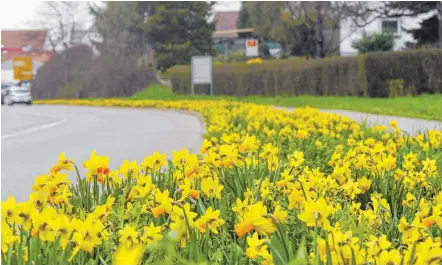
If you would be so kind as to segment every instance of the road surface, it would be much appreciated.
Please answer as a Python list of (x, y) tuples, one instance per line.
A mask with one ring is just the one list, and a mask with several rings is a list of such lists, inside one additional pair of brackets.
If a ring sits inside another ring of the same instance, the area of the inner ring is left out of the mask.
[[(98, 154), (109, 156), (111, 169), (117, 169), (125, 159), (136, 160), (141, 163), (146, 155), (150, 155), (155, 151), (167, 153), (170, 158), (172, 151), (188, 148), (198, 153), (202, 142), (202, 128), (200, 120), (197, 116), (171, 111), (148, 109), (106, 108), (75, 106), (46, 106), (42, 105), (26, 106), (15, 105), (11, 107), (5, 106), (1, 107), (2, 126), (1, 131), (1, 199), (6, 200), (11, 194), (19, 201), (27, 200), (36, 176), (47, 173), (52, 165), (57, 161), (60, 152), (64, 151), (67, 157), (73, 159), (81, 169), (81, 163), (88, 159), (92, 150), (96, 149)], [(74, 181), (76, 176), (72, 173), (69, 178)]]

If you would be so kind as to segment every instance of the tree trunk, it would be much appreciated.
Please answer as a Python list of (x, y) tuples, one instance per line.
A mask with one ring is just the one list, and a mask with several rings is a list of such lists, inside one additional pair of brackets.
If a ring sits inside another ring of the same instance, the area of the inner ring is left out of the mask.
[(281, 43), (281, 58), (286, 58), (287, 54), (287, 48), (288, 46), (286, 42), (285, 41)]
[(324, 45), (323, 26), (323, 19), (321, 10), (322, 8), (322, 3), (320, 2), (316, 2), (316, 25), (315, 29), (316, 33), (316, 57), (319, 58), (324, 58), (325, 56), (324, 49)]

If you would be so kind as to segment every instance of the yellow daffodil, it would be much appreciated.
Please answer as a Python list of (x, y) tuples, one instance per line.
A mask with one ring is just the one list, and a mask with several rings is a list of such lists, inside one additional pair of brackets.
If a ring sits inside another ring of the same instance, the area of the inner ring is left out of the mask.
[(302, 211), (298, 216), (299, 219), (304, 222), (307, 226), (312, 227), (322, 227), (325, 229), (329, 229), (330, 225), (328, 218), (333, 212), (333, 208), (328, 205), (324, 197), (321, 197), (316, 201), (309, 200), (305, 202), (304, 207)]
[(68, 158), (65, 158), (65, 153), (63, 152), (59, 155), (58, 162), (51, 168), (50, 172), (53, 173), (59, 172), (61, 170), (72, 170), (74, 169), (73, 160)]
[(124, 229), (119, 232), (120, 236), (119, 240), (120, 244), (122, 244), (127, 248), (131, 248), (133, 244), (134, 245), (137, 245), (139, 242), (138, 236), (139, 237), (138, 233), (133, 226), (128, 225), (124, 227)]
[(259, 234), (255, 232), (252, 236), (253, 237), (247, 237), (247, 241), (248, 247), (246, 250), (246, 254), (248, 258), (254, 259), (258, 257), (268, 258), (266, 257), (270, 256), (270, 254), (267, 246), (268, 240), (269, 239), (259, 239), (258, 235)]
[(134, 245), (130, 247), (128, 247), (124, 244), (120, 244), (115, 252), (113, 257), (113, 261), (112, 265), (138, 265), (141, 263), (143, 254), (144, 254), (144, 246), (141, 244)]
[(170, 191), (166, 190), (163, 192), (157, 192), (155, 196), (155, 200), (156, 206), (152, 209), (152, 213), (154, 217), (154, 218), (158, 218), (158, 217), (163, 215), (166, 213), (170, 213), (172, 209), (172, 204), (170, 204), (174, 201), (169, 197), (169, 192)]
[(162, 231), (162, 227), (160, 226), (154, 226), (154, 224), (152, 223), (148, 226), (146, 226), (145, 225), (143, 234), (141, 238), (141, 241), (147, 245), (148, 247), (162, 239), (162, 237), (163, 237), (161, 233)]
[(273, 233), (276, 229), (274, 225), (271, 220), (267, 216), (267, 209), (260, 200), (255, 204), (247, 206), (248, 209), (242, 218), (241, 223), (235, 225), (235, 231), (237, 235), (241, 237), (254, 230), (260, 233), (268, 234)]
[(282, 210), (280, 205), (277, 205), (275, 208), (273, 215), (276, 220), (280, 223), (285, 223), (286, 219), (288, 215), (288, 212), (283, 210)]
[(93, 177), (94, 176), (98, 176), (102, 174), (106, 175), (109, 174), (109, 158), (106, 156), (100, 156), (96, 155), (96, 150), (95, 150), (91, 153), (89, 161), (88, 160), (83, 163), (83, 167), (87, 169), (87, 170), (86, 174), (89, 179)]
[(224, 186), (219, 184), (219, 182), (216, 178), (214, 181), (214, 179), (209, 177), (209, 178), (202, 180), (201, 185), (201, 189), (205, 196), (209, 197), (207, 198), (212, 198), (221, 199), (221, 192), (224, 188)]
[(218, 228), (224, 224), (226, 222), (222, 219), (218, 217), (220, 217), (220, 210), (213, 211), (212, 207), (210, 207), (206, 210), (205, 214), (195, 221), (195, 227), (202, 233), (206, 233), (207, 229), (208, 228), (212, 233), (217, 234), (218, 234)]
[(20, 221), (17, 209), (17, 205), (13, 196), (9, 196), (7, 201), (6, 202), (2, 202), (2, 218), (6, 218), (4, 219), (10, 224), (12, 224), (20, 222)]
[(152, 156), (146, 156), (144, 159), (144, 161), (141, 166), (145, 169), (155, 170), (159, 170), (162, 167), (166, 165), (166, 154), (161, 154), (158, 152), (154, 152)]

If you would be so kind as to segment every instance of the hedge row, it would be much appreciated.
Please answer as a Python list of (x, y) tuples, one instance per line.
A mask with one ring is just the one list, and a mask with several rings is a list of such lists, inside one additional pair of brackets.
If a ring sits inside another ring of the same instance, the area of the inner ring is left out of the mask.
[(100, 56), (94, 57), (91, 49), (86, 46), (83, 45), (70, 48), (61, 53), (56, 55), (53, 59), (46, 63), (38, 70), (37, 74), (32, 82), (33, 97), (36, 99), (77, 98), (91, 98), (124, 97), (133, 95), (136, 92), (143, 89), (153, 83), (157, 83), (155, 74), (150, 64), (149, 56), (140, 56), (140, 53), (134, 53), (130, 56), (126, 55), (119, 55), (102, 53)]
[[(258, 95), (341, 95), (383, 97), (394, 95), (429, 93), (442, 93), (442, 49), (430, 49), (399, 52), (388, 52), (372, 53), (355, 57), (337, 57), (320, 60), (306, 60), (294, 59), (266, 61), (262, 64), (248, 65), (244, 63), (231, 63), (213, 66), (214, 94), (219, 95), (231, 95), (235, 96)], [(178, 93), (191, 93), (191, 78), (190, 66), (176, 66), (167, 71), (174, 91)]]

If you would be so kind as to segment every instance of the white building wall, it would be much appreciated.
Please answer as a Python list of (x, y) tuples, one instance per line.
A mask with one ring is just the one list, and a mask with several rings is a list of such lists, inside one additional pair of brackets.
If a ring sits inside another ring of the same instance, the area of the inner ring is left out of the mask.
[(405, 48), (405, 44), (408, 42), (414, 42), (412, 34), (408, 33), (402, 29), (408, 29), (419, 28), (419, 23), (423, 20), (435, 15), (431, 13), (431, 14), (420, 15), (416, 17), (412, 17), (388, 18), (387, 19), (379, 18), (376, 19), (366, 26), (362, 28), (359, 28), (354, 25), (350, 19), (348, 19), (341, 21), (340, 36), (341, 36), (340, 51), (340, 56), (348, 56), (355, 55), (359, 52), (351, 46), (353, 42), (362, 38), (364, 32), (368, 34), (377, 33), (382, 33), (382, 20), (397, 20), (399, 26), (398, 33), (397, 37), (394, 42), (394, 46), (393, 50), (397, 51)]
[(93, 54), (96, 56), (99, 56), (100, 54), (97, 48), (92, 43), (92, 42), (96, 42), (100, 43), (103, 41), (101, 35), (98, 33), (93, 31), (89, 31), (83, 37), (82, 36), (81, 43), (86, 45), (90, 47), (92, 47)]

